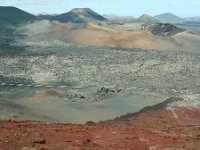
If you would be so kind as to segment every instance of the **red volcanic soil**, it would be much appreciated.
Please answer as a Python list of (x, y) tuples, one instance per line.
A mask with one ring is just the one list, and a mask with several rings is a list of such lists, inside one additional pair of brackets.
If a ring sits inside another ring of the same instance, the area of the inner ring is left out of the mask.
[(145, 109), (138, 113), (127, 115), (114, 120), (96, 124), (86, 125), (60, 124), (50, 124), (39, 122), (32, 122), (28, 121), (24, 122), (2, 121), (0, 125), (0, 150), (200, 150), (200, 109), (194, 108), (177, 107), (172, 110), (158, 104), (159, 107), (152, 107)]

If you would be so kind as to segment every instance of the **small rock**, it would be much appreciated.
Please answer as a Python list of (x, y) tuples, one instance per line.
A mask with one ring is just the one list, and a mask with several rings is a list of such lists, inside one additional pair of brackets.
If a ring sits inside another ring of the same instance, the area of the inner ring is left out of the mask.
[(28, 147), (22, 147), (21, 150), (28, 150)]
[(89, 142), (87, 143), (91, 142), (91, 139), (87, 139), (86, 142)]
[(80, 96), (81, 100), (82, 99), (86, 98), (84, 96)]
[(38, 150), (48, 150), (45, 148), (41, 148)]
[(46, 143), (46, 140), (43, 138), (39, 138), (35, 140), (34, 139), (33, 143), (44, 144)]
[(14, 114), (9, 115), (13, 118), (16, 118), (19, 117), (15, 114)]
[(21, 150), (39, 150), (36, 148), (32, 148), (25, 147), (21, 148)]

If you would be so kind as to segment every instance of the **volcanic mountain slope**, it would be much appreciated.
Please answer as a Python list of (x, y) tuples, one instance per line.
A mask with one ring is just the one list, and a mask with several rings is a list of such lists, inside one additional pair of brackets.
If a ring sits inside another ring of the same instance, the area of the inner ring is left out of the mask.
[[(16, 33), (19, 34), (28, 35), (23, 41), (29, 41), (33, 42), (36, 41), (40, 41), (44, 39), (47, 41), (57, 40), (79, 44), (93, 46), (111, 47), (126, 48), (141, 48), (145, 49), (166, 50), (166, 49), (177, 50), (199, 49), (200, 45), (200, 35), (195, 33), (187, 32), (187, 34), (182, 34), (182, 39), (178, 39), (175, 35), (186, 31), (175, 26), (168, 24), (153, 24), (149, 25), (145, 24), (138, 24), (141, 28), (135, 31), (129, 30), (131, 31), (121, 28), (115, 28), (115, 25), (108, 25), (105, 23), (71, 23), (73, 22), (66, 23), (62, 23), (55, 21), (42, 20), (40, 21), (36, 21), (33, 23), (27, 24), (22, 26), (17, 29)], [(196, 37), (191, 39), (188, 37), (194, 37), (194, 33)], [(182, 40), (184, 37), (184, 41)]]
[(51, 17), (51, 20), (55, 20), (63, 23), (69, 22), (78, 23), (91, 22), (106, 21), (106, 18), (105, 18), (92, 10), (89, 8), (76, 8), (70, 11), (70, 12), (58, 15)]
[(119, 149), (130, 150), (134, 149), (143, 150), (160, 150), (158, 149), (169, 150), (181, 149), (188, 150), (192, 149), (194, 150), (198, 150), (200, 146), (200, 133), (199, 126), (200, 122), (199, 95), (171, 98), (168, 100), (155, 106), (146, 108), (139, 112), (138, 113), (126, 115), (111, 121), (107, 121), (100, 123), (87, 122), (87, 125), (63, 124), (50, 124), (38, 122), (31, 122), (27, 121), (21, 122), (5, 121), (1, 121), (0, 126), (0, 149), (7, 149), (12, 150), (21, 149), (25, 150), (34, 149), (46, 149), (50, 150), (69, 149), (74, 149), (78, 150), (85, 149), (92, 150)]
[(37, 18), (33, 15), (19, 9), (14, 7), (2, 7), (1, 5), (0, 10), (0, 19), (5, 21), (13, 25), (16, 25), (23, 22), (30, 21), (35, 19)]
[[(168, 24), (160, 24), (148, 26), (143, 30), (133, 31), (128, 31), (121, 29), (116, 28), (102, 24), (96, 23), (79, 24), (73, 23), (63, 23), (47, 21), (39, 21), (22, 27), (18, 29), (17, 33), (27, 34), (28, 36), (23, 40), (28, 41), (32, 41), (32, 42), (44, 39), (48, 41), (54, 40), (58, 40), (78, 44), (93, 46), (113, 47), (124, 48), (140, 48), (147, 49), (164, 50), (168, 49), (175, 50), (188, 50), (188, 48), (193, 49), (199, 49), (200, 45), (199, 46), (200, 36), (196, 33), (194, 40), (189, 38), (191, 35), (193, 38), (193, 33), (182, 34), (182, 37), (184, 37), (184, 41), (176, 36), (175, 35), (184, 31), (184, 30), (180, 29)], [(40, 29), (37, 28), (40, 27)]]
[(147, 23), (150, 24), (156, 23), (160, 22), (153, 17), (147, 14), (144, 14), (136, 20), (140, 21), (139, 22)]
[(169, 23), (174, 24), (181, 23), (185, 22), (183, 21), (185, 20), (171, 13), (165, 13), (163, 14), (162, 14), (154, 16), (154, 18), (158, 20), (163, 23)]
[(36, 20), (36, 17), (33, 15), (19, 9), (14, 7), (4, 7), (0, 6), (0, 32), (1, 34), (5, 33), (3, 34), (8, 34), (14, 30), (17, 26), (18, 25), (22, 23), (24, 23), (30, 21)]
[(160, 33), (158, 30), (155, 35), (155, 33), (156, 27), (152, 28), (155, 30), (150, 30), (130, 31), (121, 30), (110, 27), (105, 26), (101, 26), (97, 24), (90, 23), (82, 27), (78, 30), (74, 30), (70, 32), (70, 38), (71, 36), (70, 42), (75, 43), (86, 45), (97, 46), (106, 46), (110, 47), (127, 48), (140, 48), (147, 49), (164, 50), (168, 49), (175, 50), (187, 50), (189, 49), (194, 50), (194, 49), (198, 50), (200, 45), (199, 44), (200, 39), (200, 35), (196, 34), (194, 40), (189, 38), (191, 35), (193, 38), (193, 33), (182, 34), (184, 38), (189, 40), (184, 41), (179, 39), (174, 35), (179, 34), (177, 33), (181, 34), (184, 30), (177, 28), (173, 26), (169, 26), (162, 24), (160, 26)]
[[(13, 34), (22, 34), (27, 36), (23, 41), (40, 41), (44, 39), (48, 41), (57, 40), (79, 44), (94, 46), (112, 47), (125, 48), (137, 48), (150, 49), (163, 50), (167, 49), (178, 50), (195, 49), (199, 49), (200, 37), (198, 34), (194, 34), (189, 32), (186, 34), (181, 34), (184, 30), (175, 27), (170, 25), (164, 24), (158, 24), (153, 23), (151, 27), (145, 29), (139, 23), (138, 26), (141, 26), (141, 30), (128, 30), (121, 28), (115, 28), (115, 25), (108, 25), (105, 21), (106, 19), (88, 8), (77, 8), (72, 10), (68, 13), (54, 16), (45, 16), (52, 19), (48, 20), (39, 20), (33, 15), (32, 15), (14, 7), (0, 7), (0, 35)], [(143, 15), (140, 19), (141, 21), (150, 22), (152, 23), (154, 20), (151, 16)], [(182, 36), (174, 36), (177, 34)], [(103, 21), (100, 24), (99, 21)], [(192, 36), (192, 39), (189, 38)]]

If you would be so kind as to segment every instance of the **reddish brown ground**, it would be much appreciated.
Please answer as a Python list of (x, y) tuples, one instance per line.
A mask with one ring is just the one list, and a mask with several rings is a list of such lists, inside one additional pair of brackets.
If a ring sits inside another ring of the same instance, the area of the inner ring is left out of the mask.
[(162, 109), (149, 109), (135, 115), (119, 119), (115, 121), (110, 121), (91, 126), (66, 124), (50, 124), (34, 122), (21, 122), (5, 121), (0, 124), (0, 150), (124, 150), (171, 150), (200, 150), (200, 109), (177, 108), (174, 112), (175, 112), (178, 118), (176, 119), (173, 112), (164, 108)]

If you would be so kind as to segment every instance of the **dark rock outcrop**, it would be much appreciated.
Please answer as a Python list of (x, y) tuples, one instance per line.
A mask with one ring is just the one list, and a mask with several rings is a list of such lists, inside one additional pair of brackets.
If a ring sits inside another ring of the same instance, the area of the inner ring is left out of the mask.
[(186, 30), (182, 29), (170, 24), (164, 24), (160, 23), (158, 24), (152, 25), (147, 27), (149, 31), (155, 35), (162, 36), (172, 36), (184, 31)]

